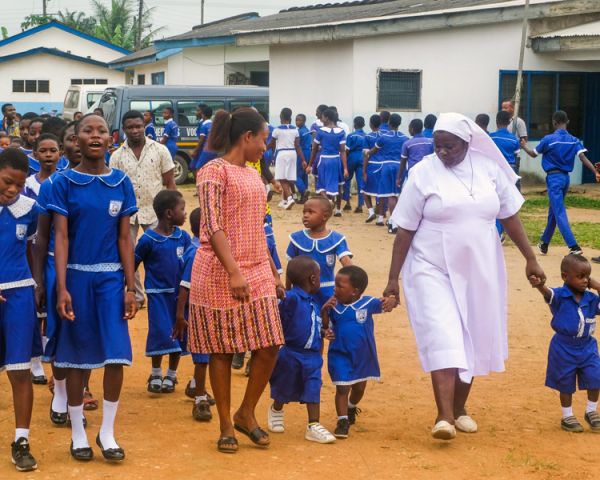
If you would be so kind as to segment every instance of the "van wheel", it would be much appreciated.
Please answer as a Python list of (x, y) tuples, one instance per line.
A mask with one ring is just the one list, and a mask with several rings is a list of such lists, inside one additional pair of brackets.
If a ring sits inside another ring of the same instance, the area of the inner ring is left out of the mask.
[(175, 167), (174, 175), (175, 179), (175, 183), (178, 185), (182, 185), (186, 182), (188, 178), (189, 170), (188, 164), (186, 158), (180, 155), (181, 154), (176, 154), (174, 159)]

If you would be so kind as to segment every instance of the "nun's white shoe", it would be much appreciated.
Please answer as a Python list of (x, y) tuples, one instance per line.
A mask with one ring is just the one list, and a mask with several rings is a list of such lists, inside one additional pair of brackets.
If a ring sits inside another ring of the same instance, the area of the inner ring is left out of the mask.
[(463, 415), (455, 419), (455, 427), (460, 431), (466, 433), (473, 433), (477, 432), (478, 426), (476, 422), (468, 415)]
[(440, 421), (436, 423), (431, 432), (433, 438), (443, 440), (450, 440), (456, 437), (456, 431), (455, 426), (444, 420), (440, 420)]

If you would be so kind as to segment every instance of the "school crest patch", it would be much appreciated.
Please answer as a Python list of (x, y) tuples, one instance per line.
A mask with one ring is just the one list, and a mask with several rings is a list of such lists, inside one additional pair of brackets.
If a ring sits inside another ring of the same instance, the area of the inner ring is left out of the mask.
[(326, 262), (329, 267), (330, 267), (334, 266), (336, 257), (335, 254), (327, 254), (326, 257)]
[(184, 247), (182, 246), (178, 246), (176, 250), (176, 253), (178, 257), (182, 257), (184, 253)]
[(360, 309), (356, 311), (356, 319), (358, 323), (365, 323), (366, 319), (367, 319), (368, 313), (367, 309)]
[(120, 213), (122, 206), (122, 201), (112, 200), (111, 200), (109, 204), (108, 212), (110, 216), (116, 217)]
[(16, 237), (18, 240), (22, 240), (26, 237), (27, 229), (27, 225), (25, 224), (16, 224)]

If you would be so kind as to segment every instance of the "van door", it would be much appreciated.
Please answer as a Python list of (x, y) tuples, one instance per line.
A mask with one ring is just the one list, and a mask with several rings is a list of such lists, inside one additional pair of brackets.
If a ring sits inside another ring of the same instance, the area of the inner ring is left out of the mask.
[(194, 100), (187, 99), (177, 101), (176, 116), (177, 122), (180, 128), (180, 140), (184, 148), (194, 148), (197, 143), (197, 137), (196, 132), (199, 120), (198, 122), (196, 115), (197, 108), (199, 104), (205, 104), (213, 109), (213, 113), (216, 113), (216, 111), (225, 108), (225, 103), (220, 100), (212, 100), (208, 99), (200, 100), (192, 99)]

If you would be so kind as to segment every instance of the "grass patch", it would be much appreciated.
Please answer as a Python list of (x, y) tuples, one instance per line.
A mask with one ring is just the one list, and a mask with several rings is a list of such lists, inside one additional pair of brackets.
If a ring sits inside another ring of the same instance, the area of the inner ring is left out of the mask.
[[(565, 206), (572, 208), (578, 208), (596, 210), (600, 210), (600, 199), (592, 198), (582, 195), (567, 195), (565, 202)], [(524, 205), (523, 208), (525, 212), (537, 209), (548, 209), (549, 203), (547, 196), (534, 195), (536, 196), (528, 196)]]

